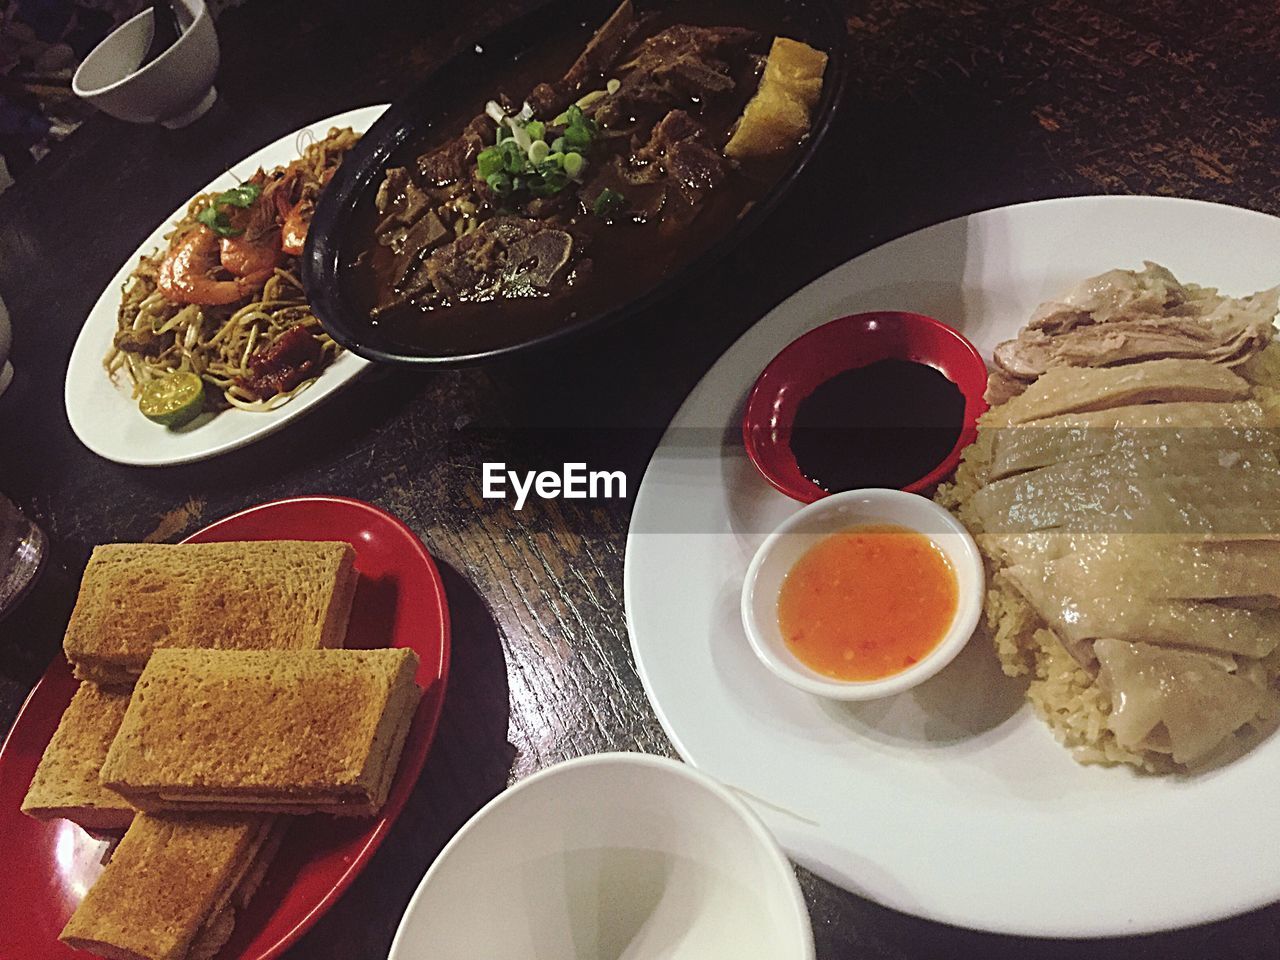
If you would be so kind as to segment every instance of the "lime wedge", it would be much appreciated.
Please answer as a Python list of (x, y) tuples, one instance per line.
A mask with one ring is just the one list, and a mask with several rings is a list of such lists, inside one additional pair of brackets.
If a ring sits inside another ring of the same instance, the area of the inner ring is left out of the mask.
[(139, 409), (143, 415), (154, 422), (170, 427), (177, 427), (189, 422), (202, 412), (204, 405), (204, 385), (200, 376), (190, 372), (175, 372), (145, 384), (139, 403)]

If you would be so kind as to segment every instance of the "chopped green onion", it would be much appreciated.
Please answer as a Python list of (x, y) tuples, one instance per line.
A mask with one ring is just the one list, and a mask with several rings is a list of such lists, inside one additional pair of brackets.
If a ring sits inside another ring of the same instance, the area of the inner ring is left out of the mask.
[(527, 152), (528, 148), (532, 141), (532, 139), (525, 127), (513, 122), (511, 123), (512, 137), (522, 150)]
[[(580, 181), (587, 166), (587, 155), (599, 128), (577, 105), (572, 105), (551, 124), (533, 119), (531, 107), (526, 106), (518, 115), (508, 116), (491, 101), (485, 111), (496, 120), (498, 128), (496, 143), (477, 154), (476, 176), (486, 182), (499, 198), (522, 193), (543, 197), (555, 195), (575, 181)], [(559, 133), (548, 143), (548, 135), (553, 132)], [(554, 125), (562, 128), (552, 131)]]
[(539, 179), (529, 181), (528, 190), (534, 195), (540, 197), (552, 196), (561, 192), (569, 183), (568, 179), (561, 171), (544, 169)]
[(497, 148), (501, 151), (502, 167), (506, 172), (513, 174), (521, 172), (526, 167), (527, 157), (516, 141), (512, 139), (508, 139)]
[(505, 196), (512, 192), (513, 186), (511, 178), (506, 174), (502, 172), (497, 172), (490, 175), (486, 178), (486, 182), (492, 191), (499, 196)]
[(621, 211), (625, 204), (625, 197), (620, 193), (609, 188), (605, 188), (601, 191), (593, 205), (593, 212), (598, 216), (607, 218)]
[(606, 84), (606, 93), (613, 94), (617, 93), (620, 88), (621, 84), (620, 80), (616, 78), (610, 78)]
[(502, 170), (504, 165), (503, 153), (495, 146), (481, 151), (477, 158), (478, 172), (482, 179), (486, 179), (493, 174)]

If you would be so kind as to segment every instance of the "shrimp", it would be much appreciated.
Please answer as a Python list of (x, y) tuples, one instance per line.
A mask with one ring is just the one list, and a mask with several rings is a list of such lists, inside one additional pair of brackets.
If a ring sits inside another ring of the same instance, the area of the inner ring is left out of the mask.
[(300, 256), (303, 252), (311, 216), (314, 211), (314, 203), (304, 198), (287, 210), (282, 230), (282, 248), (285, 253), (295, 256)]
[[(239, 278), (272, 271), (282, 260), (281, 232), (277, 224), (274, 206), (261, 197), (247, 209), (230, 211), (231, 227), (236, 231), (234, 235), (224, 237), (220, 243), (221, 267)], [(266, 176), (260, 171), (247, 182), (261, 185)]]
[[(216, 279), (215, 274), (226, 267), (223, 261), (218, 238), (208, 227), (200, 226), (177, 238), (164, 258), (159, 269), (158, 286), (163, 296), (173, 303), (207, 305), (220, 305), (232, 303), (249, 295), (272, 274), (274, 265), (237, 276), (233, 279)], [(249, 265), (247, 259), (240, 266)]]
[(303, 176), (302, 171), (292, 165), (274, 192), (274, 199), (278, 214), (282, 221), (282, 248), (284, 253), (294, 256), (302, 256), (306, 237), (314, 210), (318, 193), (331, 179), (335, 168), (328, 169), (321, 175), (318, 187), (303, 180), (301, 190), (294, 189)]
[(251, 237), (247, 234), (235, 237), (222, 238), (219, 246), (221, 266), (233, 275), (241, 278), (266, 272), (267, 276), (279, 263), (282, 256), (280, 228), (272, 228)]

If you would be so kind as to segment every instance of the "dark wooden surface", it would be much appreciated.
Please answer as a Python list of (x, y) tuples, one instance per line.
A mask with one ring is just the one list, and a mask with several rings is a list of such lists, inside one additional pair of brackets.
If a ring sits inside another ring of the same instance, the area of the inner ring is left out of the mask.
[[(479, 465), (488, 458), (541, 467), (572, 459), (626, 470), (634, 490), (663, 427), (688, 390), (725, 347), (776, 302), (824, 271), (885, 240), (964, 212), (1036, 198), (1093, 193), (1148, 193), (1206, 198), (1280, 214), (1280, 20), (1273, 0), (999, 2), (995, 0), (871, 0), (848, 3), (851, 89), (829, 140), (787, 205), (693, 290), (625, 326), (541, 356), (486, 369), (432, 373), (385, 371), (353, 386), (319, 413), (248, 449), (202, 465), (158, 470), (129, 469), (97, 459), (75, 441), (62, 413), (63, 374), (72, 343), (90, 305), (138, 240), (201, 184), (252, 150), (304, 122), (398, 95), (450, 50), (511, 17), (520, 4), (428, 4), (412, 0), (282, 0), (251, 3), (222, 17), (221, 105), (198, 124), (176, 133), (95, 117), (0, 199), (0, 290), (15, 320), (18, 379), (0, 402), (0, 488), (47, 528), (55, 560), (36, 592), (0, 628), (0, 729), (7, 729), (27, 691), (57, 651), (79, 573), (93, 544), (111, 540), (173, 539), (243, 506), (286, 495), (329, 491), (371, 500), (406, 519), (442, 562), (454, 616), (454, 671), (439, 738), (413, 799), (389, 841), (343, 899), (292, 952), (290, 958), (383, 957), (407, 898), (436, 852), (469, 815), (509, 783), (561, 759), (609, 749), (671, 753), (634, 671), (623, 621), (621, 583), (629, 503), (610, 501), (513, 510), (479, 496)], [(955, 930), (888, 911), (802, 875), (821, 958), (1112, 958), (1274, 960), (1280, 956), (1280, 906), (1207, 927), (1140, 939), (1085, 943), (1022, 940)], [(1249, 829), (1226, 815), (1222, 842), (1248, 843)], [(1071, 856), (1048, 846), (1027, 856)]]

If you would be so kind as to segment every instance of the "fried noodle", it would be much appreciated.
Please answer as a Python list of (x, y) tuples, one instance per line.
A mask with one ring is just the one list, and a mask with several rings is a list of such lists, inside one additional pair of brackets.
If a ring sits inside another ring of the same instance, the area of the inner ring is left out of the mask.
[[(307, 302), (297, 271), (298, 257), (285, 254), (279, 267), (242, 301), (218, 306), (171, 303), (158, 287), (160, 267), (168, 248), (143, 256), (123, 285), (116, 336), (103, 364), (113, 380), (126, 376), (137, 399), (147, 383), (179, 371), (198, 374), (206, 383), (206, 396), (217, 406), (230, 406), (253, 412), (275, 409), (314, 383), (315, 375), (290, 388), (262, 399), (244, 385), (255, 376), (249, 359), (272, 345), (289, 330), (301, 325), (310, 332), (320, 346), (320, 358), (315, 367), (318, 376), (341, 352), (341, 347), (325, 332)], [(359, 136), (349, 128), (331, 131), (325, 139), (309, 145), (290, 168), (301, 171), (303, 196), (315, 197)], [(195, 215), (214, 201), (215, 193), (195, 196), (183, 218), (166, 238), (170, 247), (193, 229), (203, 229)]]

